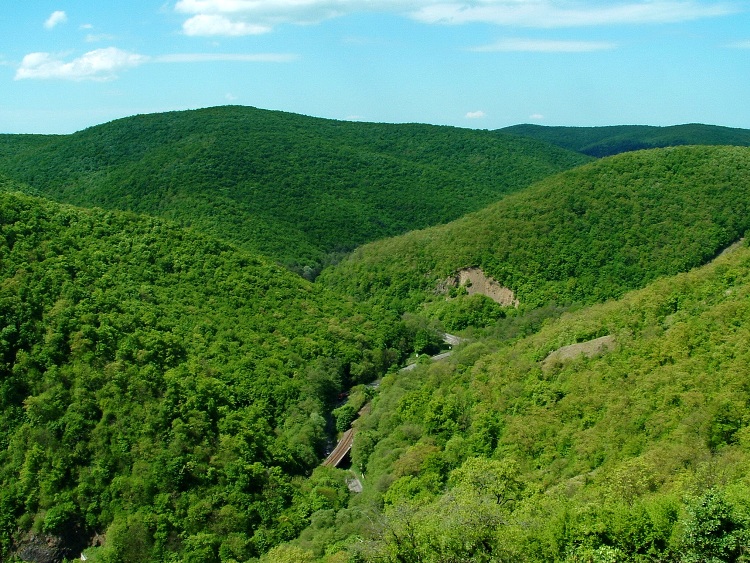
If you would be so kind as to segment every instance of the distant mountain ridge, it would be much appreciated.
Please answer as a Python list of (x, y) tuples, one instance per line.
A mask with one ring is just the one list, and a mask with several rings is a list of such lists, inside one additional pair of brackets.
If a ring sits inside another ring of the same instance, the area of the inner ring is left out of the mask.
[(574, 127), (544, 126), (532, 124), (520, 124), (498, 130), (498, 132), (516, 134), (544, 141), (574, 151), (598, 158), (635, 150), (687, 145), (717, 145), (750, 146), (750, 130), (702, 124), (688, 124), (662, 127), (638, 125), (629, 125), (594, 127)]
[(191, 111), (133, 116), (64, 136), (0, 135), (0, 171), (54, 200), (77, 205), (126, 210), (166, 217), (264, 254), (299, 270), (318, 267), (329, 253), (348, 251), (365, 242), (453, 220), (549, 175), (585, 163), (587, 157), (535, 140), (483, 131), (415, 124), (397, 125), (335, 121), (247, 107), (227, 106)]

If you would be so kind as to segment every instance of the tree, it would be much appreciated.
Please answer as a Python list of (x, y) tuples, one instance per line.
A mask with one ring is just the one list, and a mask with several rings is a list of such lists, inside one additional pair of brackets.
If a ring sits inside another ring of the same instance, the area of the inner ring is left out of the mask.
[(682, 549), (684, 554), (683, 559), (686, 563), (720, 563), (732, 561), (737, 561), (744, 548), (748, 539), (746, 527), (727, 502), (720, 491), (716, 489), (711, 489), (707, 493), (691, 502), (687, 511)]
[(496, 460), (476, 457), (468, 459), (458, 468), (451, 473), (449, 482), (454, 488), (474, 493), (477, 497), (490, 497), (500, 506), (509, 507), (520, 498), (525, 486), (520, 474), (520, 468), (517, 462), (511, 459)]

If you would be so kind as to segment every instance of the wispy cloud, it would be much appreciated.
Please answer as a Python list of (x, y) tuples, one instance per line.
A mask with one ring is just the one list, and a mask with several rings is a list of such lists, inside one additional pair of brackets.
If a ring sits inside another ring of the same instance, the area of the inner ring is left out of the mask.
[(121, 71), (148, 63), (197, 63), (220, 62), (271, 63), (291, 62), (299, 59), (298, 55), (279, 53), (233, 54), (209, 53), (183, 53), (154, 56), (143, 55), (111, 47), (92, 51), (66, 62), (63, 56), (45, 52), (30, 53), (24, 57), (16, 72), (15, 79), (57, 79), (77, 81), (91, 80), (96, 81), (103, 81), (115, 79)]
[(478, 110), (480, 111), (472, 111), (465, 114), (465, 118), (470, 119), (480, 119), (485, 117), (486, 115), (484, 111)]
[(192, 63), (215, 62), (267, 62), (278, 63), (291, 62), (296, 60), (300, 57), (295, 54), (271, 53), (247, 54), (193, 53), (183, 53), (181, 54), (175, 54), (161, 55), (153, 58), (153, 62), (164, 63)]
[(272, 29), (266, 25), (258, 25), (249, 23), (242, 21), (233, 21), (226, 17), (221, 15), (209, 14), (199, 14), (190, 18), (183, 23), (183, 32), (189, 36), (236, 36), (257, 35), (269, 32)]
[(730, 48), (741, 49), (750, 49), (750, 40), (745, 40), (747, 41), (740, 41), (732, 43), (727, 44), (726, 46)]
[(536, 28), (548, 28), (672, 23), (727, 15), (739, 11), (739, 0), (493, 0), (178, 0), (174, 7), (177, 12), (189, 16), (182, 26), (186, 35), (203, 36), (219, 35), (232, 36), (263, 33), (282, 23), (308, 24), (343, 15), (362, 12), (389, 12), (402, 14), (427, 24), (453, 24), (484, 23), (506, 26)]
[(78, 81), (87, 80), (94, 80), (101, 81), (114, 79), (119, 71), (137, 66), (148, 61), (148, 57), (147, 57), (112, 47), (91, 51), (68, 62), (64, 61), (60, 56), (45, 52), (31, 53), (25, 56), (15, 75), (15, 80), (28, 79), (61, 79)]
[(529, 119), (538, 121), (544, 119), (544, 115), (543, 115), (539, 113), (536, 113), (529, 116)]
[(48, 18), (44, 23), (44, 27), (48, 29), (52, 29), (58, 25), (67, 22), (67, 14), (63, 11), (54, 11)]
[(87, 34), (85, 38), (85, 42), (92, 43), (104, 41), (110, 41), (114, 39), (114, 36), (107, 34)]
[(488, 45), (471, 48), (470, 51), (479, 52), (528, 52), (551, 53), (578, 53), (609, 50), (616, 48), (617, 44), (606, 42), (574, 41), (544, 40), (534, 39), (512, 38), (499, 41)]
[(425, 23), (444, 24), (488, 23), (498, 25), (537, 28), (550, 28), (673, 23), (726, 15), (736, 12), (737, 8), (726, 2), (701, 2), (693, 0), (652, 0), (621, 2), (572, 2), (560, 0), (517, 1), (511, 0), (472, 0), (463, 2), (432, 3), (415, 10), (411, 15), (416, 19)]
[(324, 19), (331, 16), (345, 13), (391, 9), (400, 10), (406, 2), (407, 6), (418, 4), (424, 0), (179, 0), (175, 6), (175, 10), (180, 13), (193, 14), (218, 14), (242, 17), (254, 17), (258, 19), (273, 18), (291, 19), (295, 21), (299, 18), (309, 21)]

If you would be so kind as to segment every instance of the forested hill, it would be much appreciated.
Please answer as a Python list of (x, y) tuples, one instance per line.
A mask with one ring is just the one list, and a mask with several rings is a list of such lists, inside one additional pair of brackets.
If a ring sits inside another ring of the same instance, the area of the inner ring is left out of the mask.
[[(362, 378), (374, 378), (399, 357), (400, 349), (386, 349), (393, 340), (409, 345), (401, 323), (370, 313), (324, 291), (283, 268), (221, 242), (155, 219), (121, 212), (76, 209), (12, 192), (0, 193), (0, 560), (24, 549), (60, 549), (51, 560), (71, 559), (98, 534), (106, 534), (106, 561), (213, 561), (220, 549), (225, 560), (245, 560), (294, 535), (303, 527), (311, 506), (324, 507), (338, 503), (335, 487), (322, 495), (299, 486), (292, 476), (310, 472), (324, 454), (326, 416), (341, 390)], [(6, 191), (15, 185), (2, 179)]]
[(333, 121), (247, 107), (218, 107), (201, 110), (134, 116), (65, 136), (0, 136), (0, 171), (53, 199), (77, 205), (129, 210), (174, 219), (271, 257), (300, 271), (306, 266), (316, 269), (328, 253), (351, 250), (362, 243), (455, 219), (549, 175), (585, 162), (587, 157), (536, 140), (491, 132), (423, 125), (392, 125)]
[[(700, 269), (661, 280), (620, 300), (589, 307), (546, 324), (538, 334), (510, 343), (488, 338), (463, 346), (447, 360), (385, 378), (371, 414), (360, 424), (353, 451), (353, 466), (366, 475), (365, 489), (344, 511), (319, 511), (294, 546), (277, 549), (274, 554), (295, 554), (297, 559), (267, 558), (262, 561), (363, 561), (374, 563), (470, 561), (547, 562), (740, 562), (746, 557), (750, 538), (750, 433), (748, 371), (750, 352), (750, 250), (745, 243)], [(599, 335), (608, 337), (609, 345), (584, 355), (586, 344)]]
[(689, 124), (663, 127), (649, 126), (562, 127), (558, 127), (523, 124), (500, 129), (499, 133), (509, 133), (521, 135), (541, 140), (571, 150), (595, 157), (603, 157), (635, 150), (686, 145), (717, 145), (750, 146), (750, 130), (699, 124)]
[(740, 238), (750, 226), (750, 148), (728, 147), (680, 147), (627, 153), (607, 158), (557, 175), (454, 222), (360, 247), (339, 265), (323, 272), (319, 281), (338, 289), (382, 304), (416, 310), (426, 300), (445, 301), (445, 296), (438, 291), (444, 281), (466, 267), (477, 267), (514, 292), (523, 307), (537, 307), (548, 303), (590, 302), (617, 297), (660, 276), (672, 274), (703, 264), (725, 247)]

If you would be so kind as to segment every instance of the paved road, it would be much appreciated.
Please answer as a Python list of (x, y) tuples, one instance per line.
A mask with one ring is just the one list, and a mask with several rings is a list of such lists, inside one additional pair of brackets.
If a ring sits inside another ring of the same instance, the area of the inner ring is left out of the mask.
[(337, 467), (341, 462), (352, 447), (354, 429), (351, 428), (345, 432), (335, 448), (323, 462), (322, 465), (328, 467)]
[[(334, 449), (322, 463), (323, 466), (332, 467), (337, 467), (351, 449), (354, 435), (354, 428), (352, 427), (344, 433)], [(453, 335), (445, 334), (444, 341), (452, 346), (459, 344), (465, 340)], [(431, 361), (438, 361), (446, 358), (450, 356), (453, 351), (448, 351), (431, 357)], [(359, 417), (369, 413), (372, 404), (368, 403), (358, 412)], [(414, 363), (399, 370), (402, 372), (406, 372), (416, 368), (418, 364)]]

